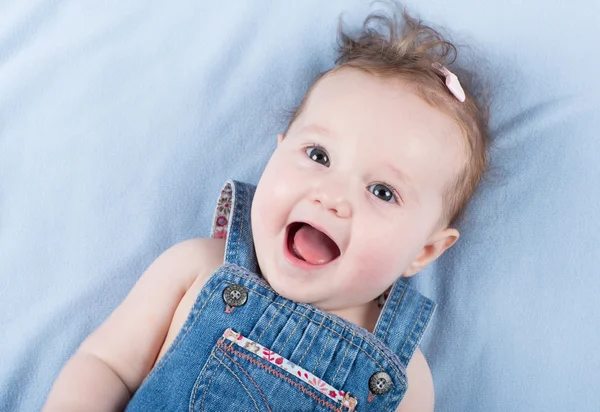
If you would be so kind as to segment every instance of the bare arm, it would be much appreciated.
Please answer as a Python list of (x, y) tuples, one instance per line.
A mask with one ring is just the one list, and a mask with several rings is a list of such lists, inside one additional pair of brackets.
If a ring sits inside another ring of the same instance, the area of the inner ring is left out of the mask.
[(418, 347), (407, 367), (407, 377), (409, 387), (399, 407), (396, 412), (434, 412), (434, 388), (433, 381), (430, 369), (424, 356)]
[(220, 248), (214, 239), (192, 239), (175, 245), (158, 257), (140, 278), (127, 297), (102, 325), (85, 340), (60, 373), (49, 395), (43, 410), (47, 412), (62, 411), (112, 411), (123, 410), (129, 400), (151, 369), (164, 342), (174, 313), (183, 296), (201, 273), (205, 278), (209, 274), (204, 268), (205, 262), (210, 261), (209, 256)]

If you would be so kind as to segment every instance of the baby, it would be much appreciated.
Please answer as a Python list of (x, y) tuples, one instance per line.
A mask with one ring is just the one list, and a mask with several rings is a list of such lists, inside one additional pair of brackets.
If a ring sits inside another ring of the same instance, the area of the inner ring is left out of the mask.
[(48, 398), (44, 411), (182, 410), (199, 411), (433, 411), (433, 381), (426, 361), (418, 346), (436, 305), (407, 285), (405, 279), (420, 271), (456, 242), (460, 233), (451, 226), (475, 189), (486, 167), (486, 116), (448, 67), (456, 49), (436, 32), (405, 14), (402, 20), (375, 14), (368, 17), (362, 33), (353, 37), (342, 33), (338, 65), (320, 77), (310, 88), (285, 133), (277, 137), (277, 147), (256, 187), (230, 180), (221, 193), (210, 239), (190, 239), (168, 249), (147, 269), (123, 303), (82, 345), (62, 370)]

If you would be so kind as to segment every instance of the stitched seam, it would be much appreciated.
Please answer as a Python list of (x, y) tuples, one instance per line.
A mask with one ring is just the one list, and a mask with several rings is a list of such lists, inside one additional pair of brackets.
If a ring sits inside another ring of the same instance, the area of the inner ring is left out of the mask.
[[(319, 393), (332, 400), (346, 407), (345, 403), (349, 402), (348, 408), (352, 410), (355, 408), (358, 400), (349, 396), (349, 392), (344, 393), (333, 387), (326, 382), (321, 380), (316, 376), (307, 370), (298, 365), (296, 365), (287, 359), (260, 344), (255, 342), (228, 328), (224, 333), (221, 342), (226, 344), (230, 347), (235, 346), (237, 350), (246, 353), (255, 355), (254, 358), (259, 359), (271, 367), (277, 365), (274, 369), (278, 371), (284, 371), (289, 374), (285, 376), (293, 375), (295, 378), (300, 377), (301, 380), (310, 387), (317, 389), (316, 393)], [(298, 368), (294, 374), (290, 369), (286, 369), (291, 366), (292, 369)], [(337, 399), (340, 395), (344, 395), (343, 399)], [(262, 356), (257, 353), (261, 351), (264, 352)], [(281, 356), (278, 360), (274, 355)], [(288, 361), (288, 366), (283, 363)], [(310, 381), (311, 375), (313, 379)]]
[[(327, 316), (327, 314), (319, 311), (310, 306), (303, 307), (308, 311), (312, 312), (319, 315), (323, 316), (334, 324), (343, 328), (346, 328), (347, 326), (339, 322), (331, 316)], [(290, 310), (307, 317), (301, 313), (280, 303), (274, 301), (270, 298), (255, 290), (251, 288), (248, 290), (274, 303), (287, 308)], [(243, 278), (256, 284), (256, 279), (247, 275), (243, 273), (235, 272), (228, 271), (227, 273), (232, 274), (235, 276)], [(244, 269), (237, 265), (233, 265), (239, 268)], [(232, 265), (231, 263), (228, 265)]]
[[(204, 408), (204, 402), (209, 389), (213, 381), (218, 374), (217, 372), (219, 372), (219, 367), (217, 367), (210, 380), (202, 396), (201, 409), (202, 411)], [(195, 404), (196, 393), (202, 381), (200, 380), (199, 379), (195, 386), (195, 389), (193, 394), (194, 404)], [(211, 351), (211, 357), (218, 361), (218, 359)], [(220, 367), (220, 362), (219, 365)]]
[[(219, 368), (217, 367), (210, 380), (203, 395), (201, 405), (201, 411), (204, 407), (204, 401), (209, 388), (212, 383), (213, 379), (219, 374), (217, 373)], [(191, 408), (193, 411), (195, 404), (196, 394), (202, 380), (198, 379), (194, 388), (194, 390), (192, 394), (192, 401)], [(211, 351), (211, 357), (214, 357), (218, 362), (218, 360)]]
[[(177, 348), (181, 345), (185, 338), (190, 332), (197, 321), (200, 315), (203, 311), (207, 304), (210, 302), (213, 295), (226, 280), (222, 280), (213, 290), (204, 302), (204, 303), (190, 324), (185, 332), (180, 338), (176, 338), (176, 340), (168, 350), (153, 371), (148, 375), (147, 380), (150, 376), (154, 375), (164, 367), (166, 363), (175, 352)], [(196, 299), (197, 300), (201, 292), (200, 291)]]
[[(203, 380), (206, 380), (204, 375), (207, 375), (207, 370), (211, 368), (211, 362), (210, 355), (209, 357), (200, 371), (199, 375), (196, 379), (193, 390), (190, 397), (190, 412), (193, 412), (193, 410), (195, 403), (195, 395), (197, 391), (199, 386)], [(213, 351), (215, 350), (211, 351), (211, 355), (215, 352)]]
[(227, 226), (226, 241), (224, 259), (224, 263), (228, 262), (228, 256), (230, 251), (231, 239), (231, 232), (233, 227), (232, 212), (234, 212), (234, 202), (236, 199), (236, 194), (231, 183), (228, 182), (225, 187), (226, 188), (231, 187), (232, 190), (231, 205), (227, 219), (228, 221)]
[[(197, 321), (200, 315), (214, 294), (224, 282), (233, 283), (231, 280), (222, 280), (214, 289), (205, 301), (204, 304), (197, 313), (185, 334), (177, 341), (176, 345), (171, 347), (164, 356), (160, 363), (149, 376), (153, 375), (158, 372), (181, 344), (187, 334), (191, 331), (192, 327)], [(322, 327), (339, 336), (339, 339), (343, 340), (354, 346), (363, 353), (381, 369), (384, 369), (375, 358), (361, 347), (345, 338), (341, 333), (325, 325)], [(249, 292), (256, 294), (278, 306), (285, 308), (305, 318), (310, 322), (313, 320), (303, 313), (289, 307), (276, 301), (253, 289), (248, 288)], [(343, 328), (347, 328), (333, 319), (325, 316), (323, 320), (326, 318), (334, 324)], [(324, 316), (323, 314), (318, 312), (309, 306), (307, 309), (312, 312)], [(252, 280), (252, 279), (245, 275), (241, 274), (236, 274), (237, 276)], [(357, 336), (352, 331), (352, 333), (352, 340)], [(390, 362), (390, 367), (394, 369), (394, 365)], [(360, 336), (359, 341), (365, 341)], [(401, 376), (400, 370), (396, 373)], [(219, 271), (218, 269), (215, 273)]]
[[(353, 346), (355, 346), (374, 362), (379, 368), (384, 369), (377, 360), (372, 357), (369, 353), (355, 343), (348, 340), (339, 332), (326, 326), (322, 327), (326, 329), (337, 334), (340, 338), (340, 339), (344, 340)], [(257, 291), (249, 289), (249, 291), (262, 297), (276, 305), (284, 307), (297, 314), (306, 318), (310, 321), (313, 321), (309, 317), (304, 314), (275, 301)], [(343, 328), (347, 327), (332, 320), (333, 323)], [(355, 334), (352, 332), (354, 340)], [(363, 341), (363, 339), (359, 337), (360, 340)], [(314, 311), (315, 314), (319, 312)], [(392, 367), (394, 366), (390, 364)]]
[[(421, 323), (425, 324), (426, 321), (427, 323), (433, 314), (433, 310), (429, 311), (429, 312), (424, 320), (420, 319), (424, 308), (427, 304), (432, 304), (426, 300), (423, 303), (421, 310), (419, 314), (418, 320), (415, 324), (413, 328), (413, 332), (417, 324), (417, 323)], [(424, 332), (424, 330), (422, 330), (419, 338), (417, 338), (410, 354), (409, 359), (412, 358), (412, 357), (417, 346), (418, 346), (417, 343), (422, 336)], [(412, 332), (411, 330), (411, 334), (412, 336)]]
[(253, 358), (249, 355), (242, 353), (231, 347), (219, 341), (217, 344), (223, 347), (225, 350), (233, 352), (238, 356), (242, 357), (248, 361), (272, 374), (282, 379), (291, 385), (295, 387), (318, 402), (323, 406), (329, 407), (331, 409), (335, 411), (337, 408), (336, 406), (322, 399), (313, 393), (313, 392), (302, 385), (296, 382), (289, 377), (269, 366), (264, 364)]
[[(337, 377), (341, 367), (343, 364), (347, 355), (349, 349), (352, 344), (352, 343), (349, 345), (348, 345), (345, 351), (342, 359), (338, 366), (338, 367), (334, 376), (332, 380), (333, 380), (334, 383), (332, 384), (335, 384)], [(354, 338), (354, 332), (353, 334), (352, 341)]]
[(306, 355), (310, 350), (315, 339), (321, 329), (322, 326), (324, 321), (324, 318), (322, 318), (322, 320), (317, 330), (314, 334), (312, 339), (304, 354), (298, 363), (299, 364), (301, 364)]
[[(265, 396), (260, 389), (260, 388), (257, 384), (252, 378), (249, 374), (242, 366), (242, 365), (226, 353), (225, 352), (221, 350), (221, 353), (225, 356), (240, 368), (240, 369), (250, 380), (253, 383), (261, 397), (262, 397), (265, 405), (268, 410), (271, 411), (271, 410), (267, 402), (267, 400)], [(223, 366), (227, 367), (226, 365)]]
[[(405, 347), (413, 333), (416, 327), (419, 322), (419, 318), (420, 318), (423, 311), (423, 309), (426, 303), (425, 299), (422, 305), (418, 316), (416, 321), (413, 324), (411, 331), (400, 350), (402, 358), (403, 357), (404, 357), (403, 353)], [(408, 367), (408, 363), (412, 354), (409, 356), (407, 356), (407, 365)], [(412, 352), (414, 353), (414, 347)]]
[(386, 404), (384, 408), (384, 410), (388, 410), (388, 408), (392, 401), (393, 397), (391, 396), (390, 396), (387, 403)]
[[(240, 265), (239, 258), (239, 251), (242, 243), (240, 239), (243, 239), (244, 227), (245, 212), (246, 204), (248, 203), (247, 198), (247, 191), (242, 188), (236, 186), (236, 190), (239, 192), (240, 189), (242, 189), (243, 201), (241, 207), (241, 215), (238, 216), (238, 218), (242, 218), (235, 221), (238, 223), (238, 244), (236, 248), (236, 263)], [(238, 196), (236, 198), (236, 206), (237, 204), (237, 200)]]
[(232, 222), (232, 231), (228, 235), (228, 237), (232, 235), (234, 231), (237, 232), (236, 237), (235, 260), (234, 258), (235, 264), (242, 266), (238, 259), (238, 255), (240, 244), (241, 243), (239, 240), (241, 236), (241, 232), (239, 232), (239, 216), (240, 213), (239, 208), (239, 204), (240, 190), (239, 186), (234, 184), (232, 187), (234, 195), (234, 202), (232, 202), (232, 208), (230, 217)]
[(382, 340), (386, 340), (388, 334), (394, 318), (397, 311), (403, 299), (405, 293), (408, 288), (408, 285), (404, 285), (404, 288), (401, 295), (396, 304), (396, 308), (395, 306), (394, 311), (392, 314), (384, 335), (382, 336)]
[[(252, 400), (255, 406), (257, 411), (260, 412), (260, 410), (256, 401), (253, 397), (250, 392), (242, 382), (237, 375), (237, 374), (221, 361), (219, 359), (219, 363), (222, 365), (233, 374), (243, 388), (247, 393), (248, 395)], [(268, 404), (267, 407), (268, 409)]]
[(289, 334), (283, 346), (280, 351), (282, 353), (284, 352), (284, 348), (288, 345), (287, 344), (291, 338), (295, 333), (301, 322), (299, 320), (291, 333)]
[[(305, 314), (278, 302), (251, 288), (248, 288), (249, 292), (256, 294), (273, 303), (274, 304), (284, 307), (288, 309), (292, 312), (296, 313), (306, 318), (310, 321), (312, 321), (312, 319), (305, 315)], [(333, 324), (345, 329), (349, 326), (338, 322), (337, 320), (323, 313), (318, 311), (314, 308), (310, 306), (306, 306), (305, 309), (313, 313), (323, 316), (327, 319)], [(324, 325), (324, 328), (334, 332), (341, 337), (340, 338), (349, 342), (365, 353), (371, 360), (381, 367), (377, 361), (369, 354), (356, 344), (349, 341), (343, 337), (341, 333), (330, 328)], [(226, 272), (245, 279), (252, 282), (256, 283), (256, 279), (245, 274), (237, 272), (234, 273), (230, 272)], [(361, 341), (366, 341), (361, 337), (357, 337)]]
[(271, 319), (260, 335), (256, 340), (257, 342), (261, 340), (264, 334), (270, 327), (272, 323), (275, 319), (281, 310), (283, 308), (279, 307), (276, 313)]
[(329, 341), (331, 336), (331, 333), (329, 333), (324, 346), (321, 354), (314, 368), (315, 372), (316, 371), (321, 360), (325, 352)]

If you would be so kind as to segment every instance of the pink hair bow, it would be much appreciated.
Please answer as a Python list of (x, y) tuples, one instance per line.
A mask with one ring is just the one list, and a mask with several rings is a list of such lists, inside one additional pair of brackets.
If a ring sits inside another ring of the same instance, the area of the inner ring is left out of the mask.
[(464, 102), (466, 97), (463, 89), (457, 76), (446, 68), (446, 67), (438, 63), (433, 63), (432, 66), (441, 74), (445, 77), (445, 83), (448, 89), (460, 102)]

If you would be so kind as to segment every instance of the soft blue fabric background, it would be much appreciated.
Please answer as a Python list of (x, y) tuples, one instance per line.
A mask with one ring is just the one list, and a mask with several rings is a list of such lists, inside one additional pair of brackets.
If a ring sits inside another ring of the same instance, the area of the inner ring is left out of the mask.
[[(216, 196), (226, 177), (256, 182), (274, 144), (276, 134), (284, 129), (286, 112), (297, 104), (314, 74), (331, 67), (338, 13), (346, 10), (348, 23), (357, 24), (367, 12), (370, 2), (358, 0), (238, 1), (15, 1), (0, 1), (0, 410), (37, 411), (58, 371), (79, 344), (120, 302), (142, 272), (160, 252), (177, 241), (208, 234)], [(492, 171), (475, 197), (461, 226), (460, 243), (415, 280), (415, 285), (441, 305), (422, 346), (432, 368), (436, 389), (436, 412), (598, 411), (600, 383), (598, 245), (600, 241), (600, 149), (599, 2), (595, 0), (563, 1), (429, 1), (408, 2), (424, 19), (447, 27), (457, 41), (472, 45), (481, 68), (494, 81)]]

